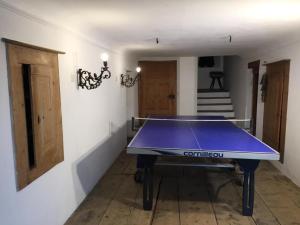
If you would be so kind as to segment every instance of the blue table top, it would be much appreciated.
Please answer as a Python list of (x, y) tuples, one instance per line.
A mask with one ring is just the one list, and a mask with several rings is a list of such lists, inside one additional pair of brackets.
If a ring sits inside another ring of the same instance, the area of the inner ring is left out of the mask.
[[(165, 150), (169, 150), (176, 154), (176, 150), (208, 151), (239, 153), (254, 153), (259, 156), (258, 154), (269, 154), (276, 155), (275, 159), (279, 158), (279, 154), (273, 149), (244, 130), (238, 127), (230, 121), (196, 121), (155, 120), (148, 120), (136, 135), (132, 141), (127, 147), (131, 149), (149, 149), (161, 151)], [(156, 117), (154, 118), (192, 120), (196, 119), (205, 120), (224, 120), (224, 117), (214, 116), (176, 116), (174, 117)]]

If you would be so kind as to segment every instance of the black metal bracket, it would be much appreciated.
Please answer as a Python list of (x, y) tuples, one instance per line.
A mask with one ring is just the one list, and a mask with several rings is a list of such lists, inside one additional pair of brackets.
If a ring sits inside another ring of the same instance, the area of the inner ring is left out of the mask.
[(78, 76), (78, 86), (82, 88), (85, 88), (89, 90), (94, 89), (100, 86), (102, 82), (103, 79), (108, 79), (111, 77), (111, 73), (108, 68), (110, 68), (107, 66), (107, 62), (103, 62), (104, 66), (102, 68), (101, 66), (101, 71), (99, 75), (95, 73), (94, 73), (92, 77), (92, 73), (88, 71), (84, 70), (80, 68), (77, 72)]
[(127, 70), (125, 74), (121, 74), (121, 85), (122, 85), (128, 88), (134, 86), (134, 85), (139, 78), (139, 74), (140, 76), (139, 72), (134, 78), (130, 76), (131, 71)]

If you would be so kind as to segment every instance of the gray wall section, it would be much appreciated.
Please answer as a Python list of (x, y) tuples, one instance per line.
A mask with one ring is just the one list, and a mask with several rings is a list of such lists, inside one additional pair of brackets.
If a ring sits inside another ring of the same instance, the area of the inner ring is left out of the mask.
[[(198, 67), (198, 89), (207, 89), (209, 88), (211, 83), (211, 79), (209, 75), (210, 72), (213, 71), (223, 71), (223, 56), (216, 56), (214, 57), (215, 65), (214, 67), (207, 67), (202, 68)], [(219, 87), (217, 83), (216, 82), (215, 87)]]
[(247, 71), (247, 64), (245, 60), (238, 56), (227, 56), (225, 57), (224, 58), (224, 72), (226, 75), (224, 80), (225, 88), (229, 90), (234, 108), (235, 114), (237, 118), (245, 118), (247, 114), (247, 108), (250, 108), (247, 104), (247, 98), (249, 86), (246, 84), (248, 84)]

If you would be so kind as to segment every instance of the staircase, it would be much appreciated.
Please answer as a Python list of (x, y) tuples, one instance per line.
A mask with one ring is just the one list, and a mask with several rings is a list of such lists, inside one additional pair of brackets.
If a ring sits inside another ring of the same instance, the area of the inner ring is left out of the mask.
[(233, 108), (232, 101), (231, 103), (230, 93), (227, 91), (218, 90), (202, 89), (198, 89), (197, 102), (197, 115), (208, 115), (223, 116), (229, 119), (231, 119), (235, 118), (235, 114)]

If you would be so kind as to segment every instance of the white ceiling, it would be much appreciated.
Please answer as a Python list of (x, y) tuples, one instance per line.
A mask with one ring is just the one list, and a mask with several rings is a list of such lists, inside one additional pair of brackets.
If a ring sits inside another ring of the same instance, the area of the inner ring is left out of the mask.
[[(300, 30), (300, 1), (278, 0), (269, 1), (259, 0), (142, 0), (6, 0), (7, 4), (50, 22), (89, 36), (97, 40), (107, 40), (112, 44), (124, 49), (134, 50), (144, 56), (203, 55), (222, 55), (237, 54), (251, 49), (255, 49), (267, 44), (277, 42), (299, 34)], [(157, 45), (154, 41), (157, 36), (161, 42)], [(232, 43), (229, 43), (229, 35), (232, 35)]]

